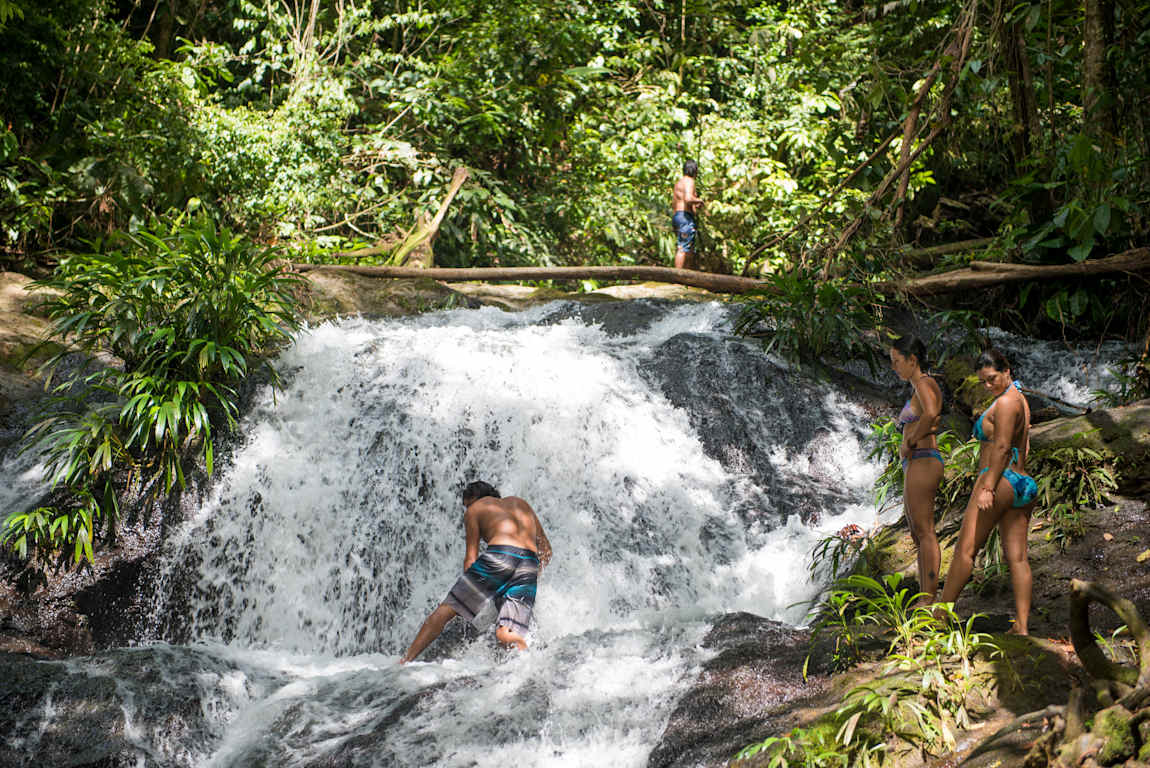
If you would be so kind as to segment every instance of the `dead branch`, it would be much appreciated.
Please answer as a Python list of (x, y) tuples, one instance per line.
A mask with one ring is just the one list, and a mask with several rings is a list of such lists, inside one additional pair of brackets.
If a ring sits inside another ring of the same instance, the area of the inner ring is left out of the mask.
[[(381, 278), (427, 278), (443, 281), (523, 281), (554, 280), (653, 281), (691, 286), (722, 294), (744, 294), (756, 291), (773, 291), (769, 282), (753, 278), (655, 266), (543, 267), (431, 268), (308, 264), (298, 263), (292, 266), (301, 272), (322, 268)], [(880, 293), (891, 296), (899, 295), (928, 296), (984, 288), (1013, 282), (1055, 279), (1067, 277), (1150, 271), (1150, 248), (1140, 248), (1107, 258), (1066, 265), (1014, 265), (977, 262), (978, 268), (963, 269), (914, 279), (874, 283), (871, 287)], [(364, 249), (347, 255), (370, 255), (374, 249)]]
[(951, 66), (951, 77), (944, 89), (935, 112), (939, 119), (927, 136), (893, 168), (886, 175), (868, 199), (863, 211), (840, 235), (834, 244), (827, 249), (824, 255), (825, 261), (822, 273), (824, 280), (829, 273), (829, 267), (834, 254), (853, 236), (869, 216), (866, 211), (885, 195), (892, 182), (908, 169), (921, 154), (951, 123), (950, 108), (951, 98), (958, 84), (961, 72), (970, 50), (975, 17), (973, 10), (968, 8), (963, 14), (964, 18), (957, 27), (954, 40), (944, 55), (954, 56)]
[(921, 248), (911, 249), (907, 248), (899, 252), (902, 259), (906, 262), (918, 268), (926, 268), (933, 266), (938, 257), (964, 252), (984, 250), (994, 243), (995, 238), (977, 238)]
[(886, 281), (874, 284), (874, 288), (885, 295), (905, 294), (919, 297), (981, 289), (1009, 283), (1119, 273), (1134, 273), (1150, 271), (1150, 247), (1138, 248), (1105, 258), (1064, 265), (1025, 265), (975, 261), (967, 268), (901, 281)]
[[(1076, 652), (1088, 672), (1097, 679), (1114, 681), (1134, 689), (1144, 689), (1150, 686), (1150, 630), (1132, 602), (1115, 594), (1107, 588), (1097, 583), (1075, 579), (1071, 583), (1071, 598), (1070, 621), (1071, 639)], [(1116, 663), (1107, 658), (1099, 647), (1090, 628), (1088, 610), (1091, 602), (1099, 602), (1110, 608), (1126, 625), (1137, 645), (1139, 666), (1137, 670)]]
[(747, 275), (751, 265), (758, 256), (768, 249), (784, 241), (801, 229), (815, 216), (827, 207), (850, 182), (864, 169), (880, 155), (898, 135), (897, 131), (888, 136), (866, 159), (852, 170), (820, 204), (815, 210), (805, 215), (793, 226), (785, 232), (754, 248), (749, 255), (743, 270), (743, 276)]

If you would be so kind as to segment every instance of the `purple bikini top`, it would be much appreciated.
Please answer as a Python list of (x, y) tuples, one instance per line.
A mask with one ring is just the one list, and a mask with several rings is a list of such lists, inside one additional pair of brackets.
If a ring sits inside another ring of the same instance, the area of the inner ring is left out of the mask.
[(918, 420), (919, 416), (913, 412), (911, 405), (911, 399), (908, 399), (899, 414), (896, 421), (899, 431), (902, 431), (906, 425)]

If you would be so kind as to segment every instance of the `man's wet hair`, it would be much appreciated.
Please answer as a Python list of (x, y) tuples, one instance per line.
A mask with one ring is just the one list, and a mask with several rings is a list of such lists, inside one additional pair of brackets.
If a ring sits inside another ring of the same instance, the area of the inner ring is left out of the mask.
[(500, 498), (500, 493), (495, 487), (483, 481), (475, 481), (468, 484), (462, 491), (462, 499), (465, 506), (470, 506), (471, 503), (482, 498), (489, 497)]
[(696, 161), (689, 159), (683, 163), (683, 174), (693, 178), (697, 176), (698, 168)]

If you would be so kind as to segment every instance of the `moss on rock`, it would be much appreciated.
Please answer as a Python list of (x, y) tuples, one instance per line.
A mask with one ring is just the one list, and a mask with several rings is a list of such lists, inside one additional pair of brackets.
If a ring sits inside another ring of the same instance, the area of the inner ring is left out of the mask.
[(1133, 730), (1131, 726), (1131, 713), (1122, 706), (1116, 705), (1100, 711), (1094, 716), (1093, 733), (1103, 741), (1096, 758), (1101, 765), (1111, 765), (1124, 761), (1135, 754), (1136, 744)]

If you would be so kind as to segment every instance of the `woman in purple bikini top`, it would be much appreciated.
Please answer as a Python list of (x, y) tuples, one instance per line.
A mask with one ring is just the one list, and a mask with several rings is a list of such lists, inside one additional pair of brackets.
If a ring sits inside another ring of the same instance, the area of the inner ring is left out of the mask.
[(896, 422), (903, 438), (899, 451), (903, 469), (903, 497), (904, 509), (917, 551), (919, 588), (922, 602), (933, 603), (938, 590), (941, 554), (935, 529), (934, 501), (943, 473), (942, 457), (937, 448), (936, 438), (942, 403), (942, 394), (937, 384), (924, 370), (928, 365), (926, 348), (922, 341), (912, 336), (896, 339), (890, 350), (891, 366), (897, 375), (912, 385), (912, 395), (906, 402), (899, 414)]

